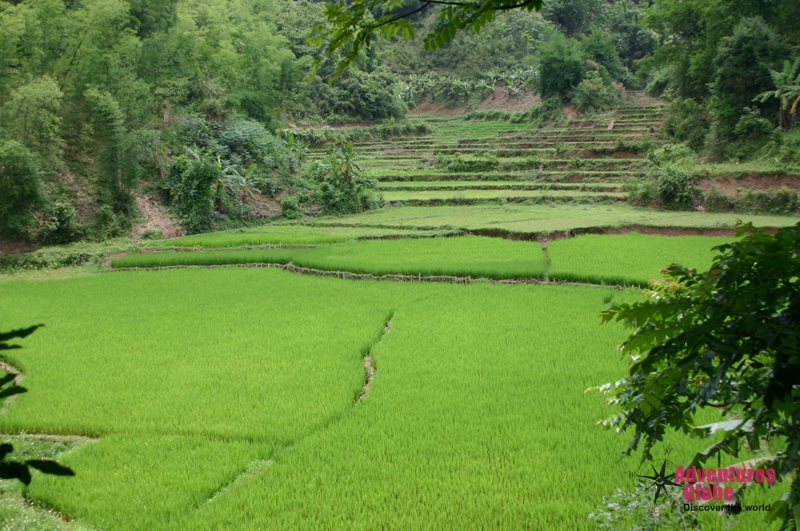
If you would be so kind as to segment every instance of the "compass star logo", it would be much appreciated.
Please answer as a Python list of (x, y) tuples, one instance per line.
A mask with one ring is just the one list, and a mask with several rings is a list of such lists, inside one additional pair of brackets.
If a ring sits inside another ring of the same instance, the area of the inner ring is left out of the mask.
[(639, 475), (638, 477), (642, 479), (650, 480), (650, 483), (645, 490), (649, 490), (655, 487), (655, 494), (654, 503), (656, 503), (662, 491), (666, 494), (669, 486), (679, 487), (681, 486), (673, 481), (672, 480), (676, 474), (665, 475), (666, 471), (666, 459), (662, 465), (660, 471), (656, 471), (655, 467), (651, 464), (654, 475), (651, 476), (647, 475)]

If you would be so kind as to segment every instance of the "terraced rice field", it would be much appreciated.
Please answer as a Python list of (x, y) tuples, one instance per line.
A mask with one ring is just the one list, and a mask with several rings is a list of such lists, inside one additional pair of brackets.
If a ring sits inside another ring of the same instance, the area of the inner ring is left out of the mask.
[[(736, 240), (732, 237), (684, 236), (679, 237), (631, 233), (622, 235), (583, 235), (568, 239), (559, 239), (543, 243), (471, 236), (404, 240), (369, 240), (336, 245), (318, 245), (311, 248), (190, 252), (149, 252), (133, 254), (113, 261), (113, 268), (152, 268), (178, 266), (204, 266), (246, 264), (292, 264), (298, 267), (324, 271), (381, 276), (387, 275), (467, 277), (471, 279), (515, 280), (520, 279), (581, 282), (629, 286), (646, 286), (650, 280), (661, 278), (661, 269), (673, 263), (701, 269), (709, 268), (714, 254), (711, 248)], [(210, 248), (220, 247), (216, 240)]]
[[(242, 268), (118, 273), (43, 282), (8, 281), (0, 284), (0, 294), (13, 310), (4, 323), (12, 327), (43, 320), (48, 326), (27, 339), (11, 360), (25, 369), (27, 392), (0, 417), (1, 431), (83, 435), (95, 437), (57, 457), (77, 472), (73, 478), (36, 475), (29, 491), (33, 499), (77, 519), (80, 525), (106, 530), (339, 529), (592, 529), (587, 514), (616, 486), (630, 488), (637, 461), (617, 459), (628, 440), (593, 426), (611, 411), (599, 395), (584, 394), (585, 387), (617, 378), (626, 367), (614, 348), (625, 335), (619, 327), (598, 325), (598, 313), (608, 300), (633, 301), (637, 292), (594, 287), (466, 285), (354, 281), (298, 275), (274, 269)], [(676, 461), (699, 449), (697, 440), (669, 438)], [(365, 399), (363, 357), (371, 359), (376, 370)], [(760, 529), (761, 520), (745, 520), (743, 529)]]
[(298, 267), (376, 275), (427, 275), (468, 276), (497, 279), (540, 278), (545, 275), (545, 260), (543, 250), (538, 243), (509, 241), (504, 239), (471, 237), (431, 238), (407, 240), (367, 240), (344, 245), (321, 245), (311, 249), (292, 249), (143, 253), (129, 255), (113, 262), (114, 268), (155, 267), (182, 265), (217, 265), (259, 263), (283, 264), (292, 263)]
[(399, 230), (363, 227), (326, 227), (321, 230), (308, 225), (296, 224), (282, 224), (252, 227), (223, 232), (187, 236), (152, 242), (156, 248), (178, 248), (191, 247), (214, 248), (247, 247), (269, 247), (303, 246), (327, 243), (341, 243), (360, 239), (393, 238), (399, 237), (410, 238), (425, 236), (437, 236), (451, 234), (452, 230)]
[(390, 208), (337, 218), (321, 218), (314, 222), (319, 227), (365, 227), (404, 230), (499, 230), (522, 234), (565, 231), (583, 228), (610, 228), (645, 227), (668, 232), (680, 232), (674, 228), (697, 234), (703, 231), (726, 230), (732, 232), (737, 219), (763, 227), (780, 227), (794, 224), (799, 220), (796, 216), (745, 215), (732, 213), (706, 213), (694, 211), (669, 211), (633, 207), (626, 204), (576, 204), (551, 202), (547, 204), (532, 204), (444, 205), (433, 208), (425, 206), (409, 206)]
[(678, 237), (629, 233), (622, 235), (584, 235), (548, 242), (547, 247), (550, 265), (549, 277), (554, 280), (568, 280), (581, 282), (646, 286), (649, 280), (661, 278), (660, 270), (669, 265), (675, 263), (701, 270), (708, 269), (715, 254), (711, 248), (734, 241), (733, 237), (686, 236)]
[[(155, 271), (82, 272), (80, 277), (0, 281), (1, 330), (42, 322), (44, 326), (3, 359), (22, 369), (29, 392), (6, 404), (0, 419), (0, 438), (11, 438), (19, 452), (44, 452), (76, 470), (74, 478), (36, 475), (28, 491), (34, 509), (18, 494), (18, 486), (0, 480), (0, 529), (123, 531), (166, 530), (379, 529), (588, 530), (597, 528), (587, 515), (618, 487), (631, 490), (642, 465), (637, 458), (619, 459), (630, 439), (600, 430), (594, 424), (615, 411), (587, 387), (619, 379), (628, 365), (615, 349), (627, 334), (616, 324), (598, 325), (607, 303), (637, 301), (642, 287), (672, 261), (703, 269), (711, 262), (713, 246), (733, 240), (731, 229), (739, 215), (643, 210), (620, 203), (622, 182), (647, 170), (649, 162), (629, 147), (658, 141), (659, 108), (630, 106), (600, 119), (579, 119), (552, 130), (532, 131), (519, 124), (438, 119), (434, 137), (356, 146), (393, 208), (341, 218), (325, 218), (154, 242), (150, 250), (115, 259), (113, 268), (273, 264), (303, 268), (189, 267)], [(708, 443), (669, 433), (664, 444), (673, 463), (682, 463)], [(771, 529), (757, 512), (740, 516), (736, 530)], [(796, 223), (798, 217), (746, 216), (760, 226), (778, 227)], [(728, 519), (703, 512), (703, 529), (723, 530)], [(672, 234), (583, 234), (600, 228)], [(754, 493), (749, 503), (775, 500), (776, 492)], [(404, 282), (366, 280), (385, 275)], [(702, 419), (717, 420), (716, 412), (701, 412)]]
[(418, 206), (451, 205), (504, 204), (508, 202), (524, 202), (528, 204), (542, 204), (563, 202), (576, 204), (589, 204), (600, 201), (624, 200), (624, 193), (590, 191), (577, 193), (570, 190), (545, 191), (529, 190), (516, 191), (510, 190), (460, 190), (455, 192), (451, 191), (414, 191), (388, 192), (383, 195), (388, 203), (394, 206)]
[[(550, 194), (549, 200), (565, 202), (613, 202), (626, 199), (620, 192), (620, 183), (632, 177), (643, 176), (650, 164), (644, 155), (652, 147), (659, 146), (662, 119), (660, 103), (655, 101), (651, 104), (630, 104), (600, 117), (576, 119), (565, 124), (540, 130), (530, 129), (526, 124), (466, 121), (460, 118), (435, 120), (436, 133), (431, 137), (390, 142), (380, 141), (359, 142), (356, 147), (368, 172), (379, 179), (387, 201), (393, 204), (430, 205), (476, 203), (488, 201), (542, 201), (542, 193), (507, 193), (508, 188), (501, 183), (508, 181), (524, 181), (531, 184), (556, 183), (584, 184), (593, 183), (613, 189), (600, 194), (581, 193), (581, 187), (559, 189), (559, 194)], [(451, 181), (450, 185), (421, 189), (405, 188), (400, 195), (396, 187), (399, 182), (433, 181)], [(324, 149), (312, 150), (312, 158), (321, 155)], [(452, 193), (455, 182), (461, 194)], [(487, 181), (479, 185), (474, 181)]]

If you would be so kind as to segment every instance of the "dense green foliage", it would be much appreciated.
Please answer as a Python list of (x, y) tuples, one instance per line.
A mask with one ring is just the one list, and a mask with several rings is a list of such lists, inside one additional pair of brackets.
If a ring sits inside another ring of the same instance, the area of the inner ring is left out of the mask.
[[(184, 156), (187, 148), (203, 147), (212, 164), (219, 157), (225, 180), (236, 172), (242, 176), (256, 163), (251, 178), (263, 195), (299, 194), (294, 177), (303, 148), (271, 133), (282, 123), (403, 118), (407, 106), (395, 97), (396, 75), (377, 69), (376, 58), (355, 64), (329, 87), (325, 71), (304, 80), (315, 49), (304, 45), (305, 34), (322, 16), (321, 5), (267, 0), (256, 2), (113, 0), (71, 3), (58, 0), (0, 3), (0, 24), (5, 29), (0, 39), (0, 136), (4, 158), (14, 156), (16, 161), (0, 164), (4, 176), (16, 171), (14, 190), (4, 190), (0, 213), (0, 231), (48, 240), (48, 234), (35, 232), (43, 226), (32, 221), (31, 213), (44, 214), (52, 202), (67, 201), (77, 207), (76, 226), (95, 225), (98, 229), (73, 231), (71, 237), (106, 237), (127, 233), (137, 217), (134, 195), (163, 185), (174, 158)], [(194, 231), (244, 222), (250, 209), (235, 197), (242, 194), (227, 182), (220, 188), (213, 182), (214, 205), (208, 213), (204, 204), (187, 207), (185, 190), (175, 190), (175, 201), (165, 198), (188, 230)], [(70, 233), (63, 230), (57, 239), (64, 240)]]
[(258, 232), (222, 233), (188, 236), (167, 240), (160, 242), (159, 247), (193, 247), (214, 248), (277, 245), (303, 245), (327, 243), (343, 243), (350, 240), (349, 236), (331, 235), (319, 232), (284, 232), (278, 226), (276, 231), (262, 231)]
[(577, 42), (558, 35), (543, 51), (541, 61), (538, 88), (543, 97), (556, 96), (569, 96), (574, 88), (581, 82), (585, 71), (585, 58)]
[[(678, 140), (689, 140), (694, 150), (707, 149), (712, 155), (745, 157), (753, 154), (739, 149), (753, 140), (741, 131), (738, 135), (735, 129), (738, 122), (755, 108), (775, 126), (786, 127), (789, 108), (785, 108), (783, 117), (779, 118), (779, 101), (763, 98), (754, 102), (754, 98), (767, 91), (776, 89), (770, 70), (780, 70), (785, 61), (795, 59), (800, 38), (797, 25), (789, 22), (800, 17), (800, 9), (796, 2), (784, 1), (765, 3), (752, 1), (730, 2), (724, 0), (698, 1), (657, 0), (647, 13), (645, 24), (661, 36), (662, 46), (655, 51), (653, 58), (643, 61), (651, 77), (651, 88), (657, 92), (665, 90), (679, 97), (679, 112), (681, 116), (673, 130)], [(712, 123), (711, 135), (706, 138), (704, 123), (710, 116)], [(683, 104), (684, 99), (691, 102), (692, 108)]]
[(43, 203), (38, 163), (34, 154), (22, 144), (16, 141), (5, 141), (0, 144), (0, 198), (0, 233), (7, 232), (15, 235), (34, 223), (33, 212)]
[[(602, 111), (620, 105), (620, 89), (643, 87), (674, 100), (666, 122), (666, 132), (695, 151), (725, 157), (795, 161), (798, 150), (790, 135), (775, 131), (776, 124), (785, 130), (796, 124), (798, 30), (785, 20), (799, 13), (788, 1), (767, 5), (749, 1), (736, 8), (729, 2), (658, 0), (649, 5), (634, 1), (564, 0), (450, 5), (422, 2), (311, 3), (307, 2), (192, 0), (99, 0), (92, 3), (27, 0), (0, 5), (0, 21), (4, 28), (0, 74), (0, 143), (19, 175), (5, 196), (19, 199), (0, 206), (0, 232), (48, 243), (126, 235), (138, 218), (137, 196), (163, 190), (162, 199), (189, 233), (245, 225), (281, 211), (287, 219), (301, 216), (316, 202), (328, 212), (349, 212), (380, 203), (353, 199), (359, 192), (342, 192), (323, 179), (305, 179), (299, 172), (306, 146), (431, 133), (430, 125), (404, 119), (407, 108), (431, 100), (473, 107), (485, 98), (513, 101), (533, 91), (544, 97), (543, 103), (523, 112), (479, 111), (472, 118), (499, 119), (540, 127), (547, 120), (563, 120), (562, 105), (571, 104), (580, 112)], [(347, 45), (372, 42), (372, 27), (391, 39), (375, 41), (370, 49)], [(324, 125), (368, 121), (364, 127), (337, 130)], [(324, 41), (305, 41), (313, 27), (332, 38)], [(189, 166), (208, 170), (201, 180), (186, 177)], [(424, 42), (405, 39), (418, 31), (429, 34)], [(275, 130), (288, 127), (298, 135), (286, 137)]]
[(338, 146), (331, 147), (322, 161), (316, 163), (308, 170), (310, 180), (316, 181), (318, 186), (317, 197), (325, 213), (347, 214), (359, 212), (383, 206), (383, 199), (380, 194), (375, 193), (377, 181), (366, 174), (358, 162), (358, 156), (354, 150), (352, 142), (348, 142)]
[(189, 233), (202, 232), (210, 228), (210, 215), (212, 208), (212, 184), (216, 184), (221, 175), (221, 169), (212, 162), (205, 160), (191, 160), (186, 157), (180, 157), (173, 160), (169, 170), (167, 185), (171, 200), (176, 207), (182, 224)]
[[(713, 444), (693, 457), (690, 464), (701, 466), (724, 454), (739, 457), (745, 445), (750, 450), (763, 450), (755, 467), (774, 468), (779, 476), (792, 480), (791, 494), (774, 501), (768, 520), (783, 519), (783, 529), (797, 529), (800, 500), (797, 475), (800, 468), (800, 433), (797, 422), (800, 387), (800, 295), (798, 273), (800, 269), (800, 223), (771, 235), (750, 225), (740, 226), (739, 235), (750, 233), (739, 242), (720, 246), (710, 269), (701, 273), (675, 264), (667, 270), (666, 281), (654, 286), (647, 301), (613, 306), (603, 313), (603, 321), (618, 320), (634, 331), (620, 349), (630, 355), (629, 376), (603, 388), (622, 411), (602, 423), (605, 427), (634, 431), (628, 454), (642, 445), (645, 458), (651, 457), (655, 445), (663, 441), (668, 429), (705, 438), (716, 433)], [(701, 412), (713, 408), (731, 419), (710, 425), (698, 421)], [(740, 492), (749, 485), (745, 484), (736, 489)]]
[[(589, 529), (588, 511), (616, 486), (630, 487), (628, 465), (617, 463), (620, 439), (592, 432), (592, 421), (612, 413), (608, 406), (582, 392), (589, 384), (623, 375), (624, 362), (603, 355), (623, 338), (620, 329), (595, 326), (602, 305), (641, 301), (635, 292), (601, 287), (501, 285), (504, 279), (644, 286), (672, 261), (707, 269), (711, 246), (734, 238), (572, 234), (619, 226), (729, 227), (745, 213), (762, 227), (795, 224), (799, 195), (792, 189), (730, 191), (735, 177), (754, 178), (744, 160), (770, 161), (756, 175), (793, 173), (800, 153), (797, 127), (799, 12), (793, 1), (589, 0), (466, 3), (366, 0), (327, 2), (271, 0), (14, 0), (0, 5), (0, 234), (36, 245), (137, 235), (104, 244), (74, 244), (0, 258), (3, 325), (47, 321), (25, 349), (3, 359), (23, 369), (30, 389), (0, 414), (0, 432), (25, 442), (25, 432), (96, 436), (64, 455), (76, 478), (34, 478), (29, 500), (99, 529), (485, 528)], [(91, 274), (108, 268), (109, 255), (131, 251), (112, 267), (290, 264), (351, 280), (307, 277), (259, 267)], [(680, 463), (698, 454), (697, 442), (666, 434)], [(158, 241), (167, 212), (189, 237)], [(729, 161), (726, 171), (698, 172), (698, 154)], [(431, 285), (424, 276), (469, 276), (464, 285)], [(635, 203), (672, 209), (669, 213), (624, 206), (624, 186)], [(366, 281), (367, 276), (404, 275), (405, 283)], [(23, 270), (93, 263), (59, 273)], [(7, 484), (0, 483), (0, 520), (6, 516)], [(717, 411), (701, 411), (696, 423), (719, 421)], [(82, 277), (53, 281), (20, 281), (72, 274)], [(700, 179), (723, 178), (703, 194)], [(760, 529), (762, 524), (743, 516), (741, 528)], [(305, 41), (311, 29), (329, 40)], [(390, 38), (373, 42), (372, 28)], [(781, 486), (761, 496), (774, 501)], [(632, 506), (642, 497), (619, 497)]]

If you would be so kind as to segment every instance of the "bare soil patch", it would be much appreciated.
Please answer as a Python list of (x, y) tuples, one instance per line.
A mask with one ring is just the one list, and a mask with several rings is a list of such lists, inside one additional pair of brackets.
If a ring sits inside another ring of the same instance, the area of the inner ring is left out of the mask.
[(580, 114), (577, 109), (574, 105), (568, 105), (563, 107), (563, 110), (565, 114), (569, 120), (575, 120)]
[(635, 106), (652, 106), (656, 107), (662, 104), (661, 100), (651, 96), (642, 91), (624, 91), (620, 94), (624, 96), (624, 100), (628, 105)]
[(0, 256), (7, 255), (17, 255), (35, 248), (22, 241), (0, 240)]
[(280, 215), (282, 211), (282, 207), (278, 201), (263, 194), (254, 193), (253, 198), (245, 194), (244, 202), (250, 209), (252, 215), (263, 218), (270, 217), (276, 217)]
[(467, 108), (462, 106), (454, 107), (448, 106), (448, 102), (422, 102), (409, 112), (408, 115), (412, 115), (431, 114), (435, 115), (457, 117), (465, 114), (469, 111)]
[(511, 112), (521, 112), (526, 111), (532, 107), (541, 103), (541, 97), (525, 90), (520, 96), (514, 97), (510, 97), (503, 87), (497, 87), (494, 92), (480, 103), (476, 110), (503, 110)]
[(143, 220), (133, 228), (132, 236), (137, 239), (143, 234), (145, 230), (152, 229), (159, 230), (164, 238), (171, 238), (183, 235), (184, 233), (172, 216), (167, 212), (165, 207), (158, 202), (157, 198), (150, 196), (141, 196), (137, 195), (135, 198), (136, 207), (143, 216)]

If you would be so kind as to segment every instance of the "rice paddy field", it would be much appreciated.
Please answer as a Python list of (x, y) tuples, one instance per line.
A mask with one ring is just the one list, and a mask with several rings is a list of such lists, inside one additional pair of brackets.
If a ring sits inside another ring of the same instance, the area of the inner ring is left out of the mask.
[(116, 268), (173, 266), (178, 265), (221, 265), (254, 263), (293, 264), (300, 267), (325, 270), (378, 275), (439, 275), (483, 277), (495, 279), (518, 278), (542, 278), (546, 272), (545, 255), (537, 242), (518, 242), (493, 238), (465, 236), (459, 237), (400, 240), (369, 240), (340, 245), (321, 245), (311, 248), (259, 250), (143, 253), (129, 255), (114, 261), (112, 265)]
[(530, 199), (542, 200), (546, 199), (557, 200), (567, 197), (572, 201), (578, 201), (587, 199), (600, 200), (612, 200), (625, 197), (625, 194), (617, 192), (603, 192), (583, 191), (578, 197), (572, 190), (460, 190), (456, 191), (438, 190), (426, 190), (418, 191), (392, 191), (383, 193), (385, 200), (391, 203), (397, 202), (426, 201), (438, 200), (443, 201), (464, 199), (468, 200), (493, 199), (519, 200)]
[(132, 254), (113, 261), (112, 266), (117, 269), (248, 264), (292, 264), (299, 267), (327, 271), (374, 275), (447, 276), (482, 278), (497, 280), (531, 279), (631, 286), (646, 286), (651, 279), (661, 278), (661, 270), (673, 262), (703, 270), (710, 266), (716, 246), (734, 241), (735, 237), (686, 236), (680, 237), (631, 233), (616, 235), (582, 235), (567, 239), (559, 239), (544, 243), (472, 236), (414, 239), (370, 240), (302, 248), (258, 250), (226, 250), (142, 253)]
[[(48, 433), (92, 438), (57, 455), (77, 473), (71, 478), (36, 475), (28, 492), (32, 499), (92, 529), (566, 529), (593, 529), (587, 514), (616, 486), (630, 486), (639, 461), (619, 458), (628, 440), (593, 425), (611, 412), (598, 394), (584, 394), (586, 387), (618, 378), (626, 366), (614, 348), (625, 335), (617, 326), (599, 326), (598, 312), (609, 301), (634, 301), (638, 291), (587, 286), (406, 283), (344, 280), (300, 275), (274, 269), (235, 268), (123, 272), (36, 282), (12, 280), (0, 284), (6, 327), (46, 322), (9, 360), (24, 370), (29, 390), (0, 415), (2, 433)], [(697, 450), (697, 442), (679, 438), (669, 441), (678, 460)], [(363, 357), (373, 359), (376, 372), (365, 399)]]
[[(379, 178), (387, 200), (410, 204), (352, 216), (326, 217), (136, 244), (144, 250), (96, 266), (0, 275), (0, 330), (45, 324), (1, 359), (22, 371), (29, 392), (5, 401), (0, 412), (0, 442), (13, 442), (18, 459), (52, 457), (75, 471), (73, 478), (35, 474), (29, 488), (0, 479), (0, 530), (68, 531), (385, 530), (429, 529), (587, 531), (599, 528), (588, 516), (619, 488), (633, 490), (637, 475), (651, 472), (638, 456), (622, 458), (631, 436), (600, 430), (595, 423), (617, 412), (587, 388), (620, 379), (628, 367), (616, 348), (628, 335), (616, 322), (600, 326), (600, 313), (609, 303), (640, 301), (642, 288), (672, 262), (702, 269), (710, 266), (713, 247), (734, 240), (732, 228), (742, 214), (660, 211), (617, 202), (620, 183), (649, 164), (643, 156), (604, 154), (608, 124), (580, 122), (534, 134), (515, 124), (435, 119), (436, 138), (362, 144), (369, 173)], [(488, 171), (453, 171), (427, 163), (436, 152), (463, 153), (471, 163), (498, 148), (556, 154), (525, 174), (508, 169), (531, 162), (511, 154)], [(669, 433), (656, 456), (681, 465), (710, 443)], [(630, 109), (616, 117), (620, 141), (650, 131), (659, 109)], [(759, 513), (746, 513), (734, 520), (703, 512), (702, 529), (775, 530)], [(745, 216), (758, 226), (779, 227), (797, 223), (797, 216)], [(571, 163), (570, 149), (595, 141), (598, 157)], [(752, 494), (747, 503), (770, 502), (787, 489), (781, 484)], [(452, 199), (496, 201), (492, 204), (445, 205)], [(608, 204), (579, 199), (591, 195), (612, 197)], [(715, 421), (717, 413), (704, 411), (698, 417)], [(527, 203), (506, 201), (529, 194)]]
[(186, 236), (153, 242), (156, 248), (179, 248), (190, 247), (213, 248), (248, 247), (280, 247), (305, 246), (326, 243), (339, 243), (362, 239), (395, 238), (410, 238), (446, 235), (455, 232), (450, 230), (399, 230), (353, 226), (349, 227), (325, 227), (322, 231), (310, 226), (298, 224), (276, 224), (205, 234)]
[(551, 266), (549, 272), (550, 279), (596, 283), (634, 285), (644, 286), (652, 279), (661, 278), (660, 270), (669, 265), (676, 263), (702, 271), (708, 269), (715, 254), (711, 249), (716, 246), (735, 241), (733, 237), (684, 236), (678, 237), (640, 234), (632, 232), (624, 235), (582, 235), (567, 239), (555, 240), (548, 243), (547, 248)]
[(422, 206), (408, 206), (400, 208), (393, 208), (336, 218), (319, 219), (318, 224), (340, 225), (345, 224), (371, 227), (420, 229), (425, 228), (474, 229), (491, 228), (508, 230), (514, 232), (549, 232), (562, 231), (583, 227), (614, 227), (639, 226), (693, 228), (733, 228), (737, 220), (752, 221), (756, 226), (775, 227), (791, 225), (797, 222), (797, 216), (744, 215), (733, 213), (704, 213), (693, 211), (667, 211), (633, 207), (626, 204), (593, 204), (583, 205), (555, 203), (551, 204), (527, 205), (514, 203), (501, 205), (475, 205), (426, 207)]

